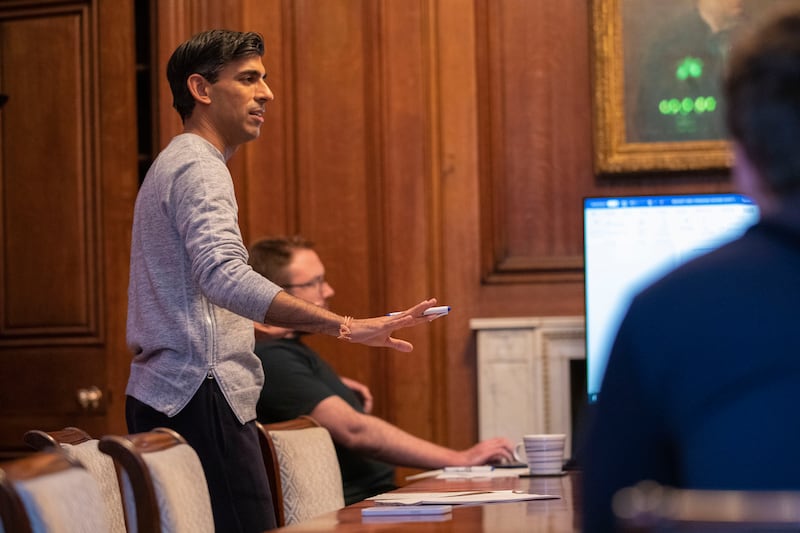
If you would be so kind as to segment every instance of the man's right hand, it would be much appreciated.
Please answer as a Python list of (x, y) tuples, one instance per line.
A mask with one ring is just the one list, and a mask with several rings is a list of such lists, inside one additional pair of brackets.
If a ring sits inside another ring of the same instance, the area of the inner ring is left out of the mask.
[(421, 302), (410, 308), (396, 315), (377, 317), (366, 319), (353, 319), (349, 325), (349, 335), (341, 337), (352, 342), (377, 347), (388, 347), (404, 352), (409, 352), (413, 349), (413, 345), (407, 341), (395, 338), (391, 336), (395, 330), (430, 322), (443, 315), (422, 316), (425, 310), (436, 305), (437, 300), (433, 298)]

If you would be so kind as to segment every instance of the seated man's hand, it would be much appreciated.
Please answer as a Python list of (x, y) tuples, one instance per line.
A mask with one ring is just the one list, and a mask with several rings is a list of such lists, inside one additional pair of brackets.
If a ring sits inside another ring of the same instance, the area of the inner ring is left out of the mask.
[(464, 460), (462, 464), (467, 466), (489, 464), (497, 464), (514, 461), (513, 452), (513, 445), (507, 438), (497, 437), (480, 442), (467, 450), (460, 452), (464, 456)]
[(366, 385), (350, 378), (340, 376), (341, 381), (360, 398), (364, 412), (368, 414), (372, 412), (373, 404), (373, 398), (370, 390)]

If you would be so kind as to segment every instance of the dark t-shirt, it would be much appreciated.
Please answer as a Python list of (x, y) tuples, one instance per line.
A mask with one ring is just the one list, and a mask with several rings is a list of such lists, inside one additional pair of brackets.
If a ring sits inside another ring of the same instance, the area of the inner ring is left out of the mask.
[[(308, 415), (323, 400), (333, 395), (337, 395), (362, 414), (363, 408), (356, 394), (344, 384), (333, 369), (317, 354), (298, 339), (283, 339), (272, 341), (257, 342), (255, 352), (262, 361), (265, 374), (265, 382), (257, 407), (257, 419), (263, 423), (273, 423), (292, 419), (302, 415)], [(334, 443), (342, 473), (345, 500), (347, 505), (360, 501), (368, 497), (394, 489), (394, 466), (370, 459)]]

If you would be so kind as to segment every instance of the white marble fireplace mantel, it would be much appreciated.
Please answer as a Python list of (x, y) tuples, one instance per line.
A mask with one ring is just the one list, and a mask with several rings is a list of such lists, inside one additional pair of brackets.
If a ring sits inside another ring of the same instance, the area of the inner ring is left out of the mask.
[(504, 436), (517, 443), (525, 433), (565, 433), (567, 437), (566, 457), (570, 457), (573, 430), (570, 385), (570, 359), (585, 359), (585, 330), (583, 316), (567, 317), (478, 318), (470, 320), (470, 326), (477, 334), (477, 358), (479, 425), (479, 438), (484, 439), (496, 436)]

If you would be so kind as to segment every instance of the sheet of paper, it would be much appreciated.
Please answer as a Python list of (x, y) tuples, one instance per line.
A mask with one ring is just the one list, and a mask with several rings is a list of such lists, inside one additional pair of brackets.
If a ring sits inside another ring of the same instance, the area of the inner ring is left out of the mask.
[(468, 467), (450, 467), (443, 469), (437, 469), (407, 476), (405, 480), (410, 481), (434, 477), (437, 479), (461, 479), (507, 477), (518, 477), (519, 475), (528, 473), (528, 467), (512, 468), (476, 469)]
[(528, 473), (529, 469), (526, 467), (521, 468), (509, 468), (495, 469), (487, 471), (473, 470), (468, 470), (462, 471), (445, 469), (435, 476), (438, 479), (462, 479), (485, 478), (517, 477), (521, 474)]
[(558, 495), (534, 494), (508, 490), (497, 490), (493, 491), (467, 491), (445, 492), (399, 492), (387, 493), (368, 498), (377, 504), (386, 505), (411, 505), (444, 504), (457, 505), (462, 504), (478, 504), (548, 499), (559, 499)]

